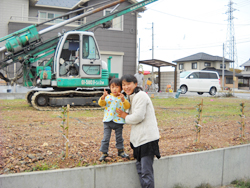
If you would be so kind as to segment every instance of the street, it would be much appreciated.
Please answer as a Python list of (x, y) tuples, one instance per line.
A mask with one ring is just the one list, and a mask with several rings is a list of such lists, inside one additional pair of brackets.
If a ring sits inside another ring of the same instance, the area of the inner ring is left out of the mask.
[[(203, 95), (198, 95), (197, 92), (188, 92), (185, 94), (180, 94), (180, 97), (192, 97), (190, 96), (195, 97), (210, 97), (212, 96), (208, 93), (204, 93)], [(239, 91), (235, 91), (234, 96), (238, 98), (246, 99), (250, 99), (250, 92), (247, 92), (243, 91), (245, 92), (241, 91), (243, 92)], [(226, 94), (226, 93), (219, 92), (221, 93), (217, 93), (216, 96), (222, 96)]]

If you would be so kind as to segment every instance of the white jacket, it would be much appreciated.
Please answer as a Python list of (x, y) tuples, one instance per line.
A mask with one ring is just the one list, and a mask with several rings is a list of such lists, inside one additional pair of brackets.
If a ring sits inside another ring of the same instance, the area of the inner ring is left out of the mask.
[(133, 145), (135, 147), (137, 147), (152, 141), (158, 140), (159, 138), (159, 132), (156, 119), (154, 108), (151, 100), (147, 94), (143, 91), (139, 91), (138, 93), (130, 95), (129, 98), (131, 106), (130, 110), (129, 111), (129, 115), (126, 116), (125, 121), (128, 124), (132, 124), (131, 128), (130, 141)]

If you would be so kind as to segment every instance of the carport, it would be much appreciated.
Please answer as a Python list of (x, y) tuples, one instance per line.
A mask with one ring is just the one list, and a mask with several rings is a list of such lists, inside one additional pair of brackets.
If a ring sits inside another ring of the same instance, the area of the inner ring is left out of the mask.
[(174, 92), (178, 91), (177, 90), (177, 66), (176, 64), (164, 61), (155, 59), (149, 59), (151, 60), (147, 60), (139, 61), (139, 64), (143, 64), (152, 66), (158, 68), (158, 75), (159, 81), (158, 85), (159, 87), (158, 92), (160, 91), (161, 85), (161, 75), (160, 68), (163, 67), (169, 66), (174, 67), (175, 67), (174, 74)]

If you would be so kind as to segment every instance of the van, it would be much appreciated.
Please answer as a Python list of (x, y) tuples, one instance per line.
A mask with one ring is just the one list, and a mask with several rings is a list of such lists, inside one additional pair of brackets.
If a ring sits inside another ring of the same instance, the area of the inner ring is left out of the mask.
[(188, 91), (192, 92), (196, 92), (200, 95), (202, 95), (204, 93), (208, 93), (213, 96), (217, 93), (216, 92), (220, 90), (220, 78), (217, 72), (213, 71), (206, 71), (199, 70), (195, 71), (189, 71), (181, 72), (180, 75), (180, 84), (181, 94), (185, 94)]

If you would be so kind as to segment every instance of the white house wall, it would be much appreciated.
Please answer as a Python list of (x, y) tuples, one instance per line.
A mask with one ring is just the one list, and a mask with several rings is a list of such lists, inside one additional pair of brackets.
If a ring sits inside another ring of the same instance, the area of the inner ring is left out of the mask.
[[(8, 23), (9, 21), (11, 16), (22, 17), (28, 17), (29, 7), (29, 0), (21, 0), (15, 1), (17, 0), (0, 0), (0, 26), (1, 24), (0, 31), (0, 38), (5, 36), (9, 34), (8, 31)], [(2, 46), (6, 43), (0, 43), (0, 46)]]
[[(216, 62), (204, 61), (194, 61), (190, 62), (178, 62), (177, 65), (177, 70), (179, 71), (183, 71), (179, 69), (179, 64), (183, 64), (184, 66), (184, 71), (197, 70), (201, 70), (205, 68), (206, 68), (204, 64), (205, 64), (205, 62), (211, 63), (211, 67), (213, 67), (217, 69), (222, 69), (220, 68), (220, 64), (222, 64), (222, 62), (218, 61)], [(195, 62), (197, 63), (197, 69), (192, 69), (192, 63), (196, 63)], [(229, 62), (225, 62), (226, 66), (225, 70), (229, 70)]]

